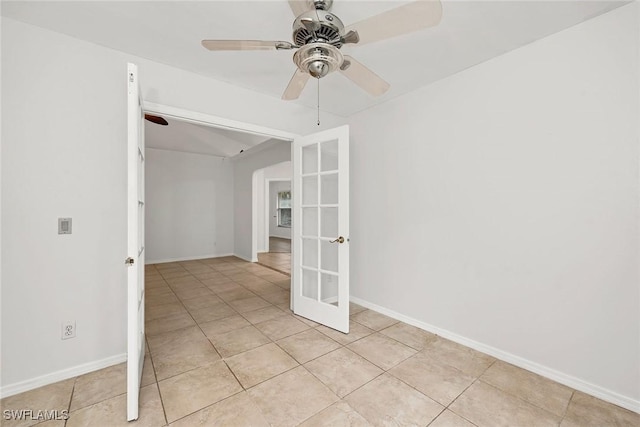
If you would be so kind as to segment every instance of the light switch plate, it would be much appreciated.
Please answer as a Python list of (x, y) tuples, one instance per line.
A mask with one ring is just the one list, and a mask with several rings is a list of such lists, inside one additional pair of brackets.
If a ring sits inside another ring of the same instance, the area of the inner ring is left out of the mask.
[(71, 234), (72, 232), (72, 218), (58, 218), (58, 234)]

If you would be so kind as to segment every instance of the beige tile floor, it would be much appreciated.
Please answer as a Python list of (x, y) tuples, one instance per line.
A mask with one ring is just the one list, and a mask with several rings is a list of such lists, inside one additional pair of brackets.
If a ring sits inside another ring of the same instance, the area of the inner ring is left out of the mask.
[[(232, 257), (147, 266), (147, 350), (142, 382), (140, 419), (133, 424), (126, 424), (125, 365), (121, 364), (1, 400), (2, 409), (69, 410), (70, 418), (66, 421), (49, 421), (38, 424), (42, 427), (107, 426), (369, 426), (563, 426), (640, 426), (640, 416), (460, 345), (352, 304), (350, 333), (345, 335), (294, 315), (289, 310), (289, 277), (264, 267)], [(1, 420), (3, 426), (27, 426), (35, 423)]]
[(258, 263), (286, 274), (291, 274), (291, 240), (286, 239), (270, 237), (270, 252), (266, 253), (258, 253)]
[(287, 253), (291, 253), (291, 239), (287, 239), (278, 237), (269, 237), (269, 252), (272, 253), (278, 252)]

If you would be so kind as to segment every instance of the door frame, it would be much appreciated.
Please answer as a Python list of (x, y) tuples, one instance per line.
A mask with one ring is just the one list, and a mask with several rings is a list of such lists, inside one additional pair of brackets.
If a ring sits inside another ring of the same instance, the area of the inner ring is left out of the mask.
[(293, 133), (250, 123), (235, 120), (185, 109), (162, 104), (144, 101), (143, 108), (144, 112), (154, 114), (160, 115), (195, 124), (203, 125), (237, 131), (278, 139), (291, 142), (300, 135)]
[[(252, 231), (252, 247), (251, 258), (252, 262), (258, 262), (258, 253), (268, 253), (270, 250), (269, 240), (270, 234), (270, 227), (269, 223), (271, 218), (269, 198), (270, 182), (291, 182), (293, 179), (284, 177), (278, 178), (260, 178), (260, 173), (269, 168), (287, 162), (291, 163), (292, 167), (291, 159), (284, 162), (279, 162), (269, 166), (255, 170), (252, 177), (252, 224), (254, 224)], [(264, 251), (260, 250), (259, 239), (264, 239)], [(263, 220), (264, 226), (262, 230), (258, 225), (259, 220)], [(258, 195), (262, 190), (263, 200), (261, 205)]]
[[(269, 241), (270, 237), (270, 226), (271, 214), (270, 207), (272, 200), (269, 198), (271, 197), (270, 190), (270, 184), (273, 182), (289, 182), (292, 186), (292, 178), (289, 179), (285, 178), (269, 178), (265, 180), (265, 187), (264, 191), (266, 196), (265, 209), (265, 224), (266, 224), (264, 236), (265, 240), (265, 245), (268, 253), (270, 250), (270, 246)], [(292, 167), (293, 169), (293, 163), (291, 163)]]
[[(269, 224), (270, 218), (269, 203), (268, 199), (269, 195), (269, 183), (274, 181), (289, 182), (292, 179), (284, 178), (264, 178), (264, 170), (277, 165), (287, 162), (292, 163), (288, 160), (284, 162), (280, 162), (255, 170), (252, 176), (252, 233), (251, 262), (258, 262), (258, 253), (269, 253), (269, 234), (270, 228)], [(261, 237), (265, 242), (264, 251), (259, 250), (259, 240)], [(261, 220), (265, 226), (261, 229), (257, 223)], [(260, 191), (262, 192), (263, 202), (260, 204), (259, 196)]]

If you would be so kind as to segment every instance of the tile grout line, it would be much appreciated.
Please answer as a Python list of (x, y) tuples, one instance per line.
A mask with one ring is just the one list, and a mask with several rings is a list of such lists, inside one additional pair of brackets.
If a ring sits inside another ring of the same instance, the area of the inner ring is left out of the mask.
[[(446, 407), (446, 409), (449, 409), (452, 404), (456, 401), (472, 386), (478, 381), (479, 381), (481, 376), (492, 366), (495, 364), (497, 359), (494, 359), (491, 364), (490, 364), (473, 380), (471, 384), (470, 384), (449, 403)], [(452, 368), (456, 369), (455, 367)], [(456, 415), (458, 415), (457, 412)]]
[[(564, 418), (568, 410), (569, 405), (576, 391), (568, 387), (572, 392), (571, 396), (568, 401), (567, 406), (564, 411), (563, 415), (558, 415), (545, 408), (514, 393), (510, 391), (505, 390), (498, 386), (490, 383), (486, 381), (481, 378), (494, 364), (500, 361), (499, 359), (495, 359), (492, 364), (487, 367), (477, 379), (479, 381), (486, 385), (491, 387), (497, 390), (521, 401), (538, 409), (548, 413), (554, 417), (559, 417), (561, 423)], [(534, 375), (538, 375), (527, 370), (523, 370)], [(560, 384), (555, 382), (553, 383)]]
[(339, 395), (332, 390), (303, 365), (300, 365), (306, 372), (315, 378), (324, 386), (327, 391), (335, 396), (338, 400), (332, 403), (312, 414), (306, 418), (300, 421), (297, 425), (299, 425), (305, 422), (311, 418), (315, 416), (326, 409), (334, 405), (334, 404), (343, 400)]
[(568, 413), (569, 409), (570, 406), (576, 392), (576, 390), (572, 390), (572, 392), (567, 404), (567, 405), (561, 418), (560, 425), (564, 421)]
[(543, 408), (534, 403), (527, 400), (509, 391), (504, 390), (499, 387), (482, 380), (479, 376), (477, 380), (478, 381), (488, 386), (508, 395), (513, 398), (514, 398), (537, 409), (546, 412), (554, 417), (559, 418), (561, 422), (563, 417), (557, 415), (545, 408)]
[[(107, 401), (127, 394), (126, 388), (123, 392), (112, 395), (105, 397), (100, 400), (94, 402), (74, 409), (73, 412), (77, 412), (81, 410), (85, 410), (103, 403)], [(75, 396), (75, 389), (78, 378), (88, 375), (104, 370), (109, 369), (122, 364), (126, 364), (126, 362), (123, 362), (118, 364), (109, 366), (105, 368), (100, 369), (86, 373), (74, 378), (74, 382), (73, 393)], [(71, 415), (71, 404), (74, 398), (71, 398), (69, 405), (69, 412)], [(125, 382), (126, 380), (126, 365), (125, 366)]]
[(147, 344), (147, 348), (149, 348), (149, 357), (155, 380), (155, 385), (159, 395), (165, 421), (165, 425), (168, 425), (168, 418), (166, 413), (166, 409), (164, 404), (164, 400), (162, 394), (159, 383), (155, 366), (153, 359), (153, 355), (151, 353), (151, 349), (148, 343), (148, 338), (145, 333), (145, 340)]
[(69, 402), (67, 407), (68, 413), (69, 416), (68, 416), (66, 420), (65, 418), (64, 425), (66, 427), (67, 424), (70, 417), (71, 411), (71, 402), (72, 402), (75, 390), (75, 387), (77, 380), (78, 377), (74, 377), (74, 382), (69, 399)]
[[(468, 389), (497, 361), (495, 360), (484, 369), (473, 381), (448, 404), (444, 405), (407, 382), (400, 378), (396, 377), (393, 373), (389, 372), (392, 369), (396, 367), (405, 361), (413, 357), (417, 354), (425, 350), (427, 348), (426, 346), (413, 355), (405, 359), (394, 366), (385, 372), (394, 378), (413, 389), (437, 404), (444, 407), (443, 408), (436, 417), (431, 420), (428, 425), (430, 425), (443, 413), (448, 410), (459, 416), (469, 422), (475, 426), (474, 423), (451, 410), (450, 406)], [(445, 362), (440, 362), (465, 375), (470, 376), (454, 366), (449, 364)]]
[[(372, 335), (377, 332), (354, 320), (357, 323), (372, 331), (371, 333), (363, 337), (358, 338), (345, 344), (340, 343), (340, 342), (333, 340), (340, 345), (340, 347), (306, 362), (303, 365), (308, 372), (324, 384), (324, 382), (313, 373), (307, 369), (304, 365), (320, 358), (328, 354), (342, 349), (346, 349), (354, 354), (382, 371), (382, 372), (342, 397), (337, 395), (341, 402), (348, 396), (365, 386), (386, 373), (388, 371), (378, 366), (350, 348), (348, 346)], [(354, 407), (353, 410), (366, 419), (363, 415), (358, 412)], [(332, 339), (329, 335), (324, 334), (327, 338)], [(313, 329), (317, 329), (324, 325), (320, 325)], [(317, 332), (323, 333), (321, 330)]]
[[(172, 422), (171, 424), (175, 423), (188, 417), (196, 413), (207, 409), (210, 408), (215, 405), (238, 395), (244, 392), (245, 392), (244, 388), (243, 390), (233, 393), (226, 397), (210, 404), (204, 407), (187, 414), (173, 421)], [(169, 426), (169, 423), (165, 424)]]
[[(324, 337), (330, 340), (338, 345), (339, 347), (317, 356), (303, 363), (298, 361), (294, 356), (277, 342), (273, 342), (280, 348), (297, 362), (301, 365), (308, 363), (328, 354), (340, 349), (344, 346), (331, 338), (323, 334), (323, 338)], [(316, 331), (316, 328), (311, 328), (306, 330), (284, 338), (277, 340), (280, 341), (292, 337), (296, 335), (308, 332), (312, 330)], [(316, 332), (321, 333), (320, 330)]]
[(428, 427), (432, 425), (441, 415), (447, 411), (447, 408), (445, 407), (430, 421), (429, 422), (426, 427)]

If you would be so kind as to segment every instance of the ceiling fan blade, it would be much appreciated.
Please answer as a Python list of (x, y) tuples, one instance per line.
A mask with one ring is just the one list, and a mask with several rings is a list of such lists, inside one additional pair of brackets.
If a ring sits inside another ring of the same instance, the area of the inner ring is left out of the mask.
[(282, 100), (292, 100), (297, 99), (300, 95), (310, 77), (309, 73), (305, 73), (298, 69), (297, 68), (282, 96)]
[(168, 125), (168, 122), (163, 117), (149, 114), (145, 114), (144, 117), (146, 120), (159, 125), (166, 126)]
[(295, 17), (297, 17), (303, 13), (308, 11), (311, 10), (311, 6), (307, 0), (289, 0), (288, 2)]
[(308, 17), (303, 17), (300, 21), (310, 33), (315, 33), (315, 32), (320, 30), (321, 26), (319, 22)]
[(292, 49), (296, 46), (288, 42), (284, 41), (271, 41), (249, 40), (202, 40), (203, 47), (213, 51), (226, 51), (249, 50), (275, 50)]
[(442, 16), (442, 6), (439, 0), (419, 0), (393, 9), (348, 26), (345, 31), (355, 31), (358, 33), (360, 40), (358, 44), (364, 44), (386, 39), (406, 34), (437, 25), (440, 21)]
[(379, 96), (385, 93), (390, 87), (389, 83), (388, 83), (368, 68), (361, 63), (352, 58), (351, 56), (345, 55), (343, 64), (340, 68), (340, 72), (365, 91), (374, 96)]

